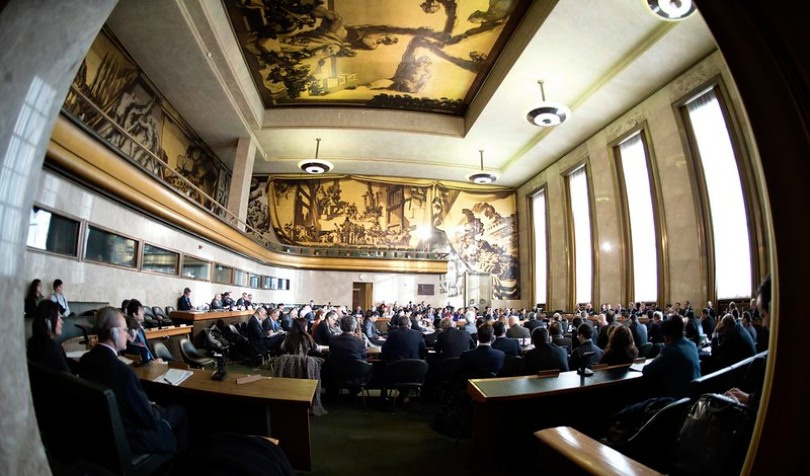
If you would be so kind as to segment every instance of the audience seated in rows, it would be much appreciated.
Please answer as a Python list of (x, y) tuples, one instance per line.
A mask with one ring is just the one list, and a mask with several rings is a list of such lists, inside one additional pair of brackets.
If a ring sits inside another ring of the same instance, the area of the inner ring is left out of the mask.
[(724, 367), (732, 364), (756, 354), (756, 345), (750, 333), (739, 323), (735, 319), (732, 314), (726, 314), (721, 320), (712, 338), (712, 360), (716, 367)]

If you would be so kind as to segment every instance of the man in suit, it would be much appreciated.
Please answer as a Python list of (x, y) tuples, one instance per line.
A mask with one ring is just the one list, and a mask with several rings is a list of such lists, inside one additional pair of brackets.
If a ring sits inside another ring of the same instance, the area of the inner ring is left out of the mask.
[(460, 330), (456, 327), (456, 323), (450, 318), (443, 318), (440, 325), (441, 329), (436, 338), (435, 348), (437, 355), (440, 359), (459, 357), (464, 351), (475, 349), (475, 343), (471, 336), (466, 332)]
[(622, 325), (616, 318), (616, 313), (613, 311), (608, 311), (605, 315), (605, 324), (600, 327), (598, 336), (596, 342), (596, 346), (603, 349), (607, 346), (610, 328), (612, 326)]
[(251, 358), (253, 365), (261, 365), (266, 352), (266, 343), (265, 338), (266, 334), (262, 327), (262, 323), (265, 319), (267, 314), (265, 308), (260, 306), (254, 313), (248, 321), (247, 326), (247, 333), (248, 341), (251, 352)]
[(726, 314), (721, 320), (715, 331), (712, 341), (712, 361), (716, 363), (719, 367), (731, 365), (739, 361), (752, 356), (756, 355), (756, 345), (751, 335), (741, 324), (737, 323), (734, 317), (730, 314)]
[(236, 304), (235, 302), (230, 295), (230, 292), (224, 292), (226, 293), (222, 293), (222, 304), (226, 309), (230, 309), (230, 308), (235, 306)]
[(565, 349), (553, 344), (547, 328), (538, 328), (532, 332), (532, 341), (534, 345), (534, 349), (530, 350), (524, 357), (524, 369), (527, 374), (533, 374), (543, 370), (558, 370), (562, 372), (569, 370), (568, 359)]
[(468, 375), (477, 376), (490, 374), (495, 375), (502, 369), (505, 360), (505, 356), (504, 352), (492, 348), (491, 344), (494, 339), (494, 332), (493, 328), (490, 324), (486, 323), (479, 327), (478, 332), (479, 343), (476, 349), (467, 351), (461, 354), (460, 359), (463, 374)]
[(635, 313), (630, 316), (630, 326), (629, 326), (633, 337), (634, 343), (637, 348), (648, 342), (648, 334), (646, 325), (638, 321), (638, 317)]
[(109, 306), (99, 309), (96, 315), (96, 326), (99, 342), (93, 349), (83, 355), (79, 363), (79, 374), (81, 378), (106, 386), (115, 394), (121, 417), (133, 454), (173, 452), (185, 449), (187, 437), (187, 415), (184, 408), (176, 405), (162, 407), (150, 402), (135, 373), (128, 366), (118, 359), (118, 352), (126, 349), (128, 335), (126, 321), (120, 310)]
[(149, 348), (143, 325), (145, 317), (143, 305), (137, 300), (132, 298), (127, 305), (127, 323), (130, 333), (131, 340), (127, 344), (127, 352), (134, 354), (139, 355), (141, 359), (141, 364), (145, 364), (155, 360), (159, 363), (163, 363), (162, 359), (157, 359)]
[(492, 343), (492, 348), (494, 349), (501, 350), (507, 356), (521, 356), (522, 354), (521, 347), (518, 341), (505, 336), (505, 325), (501, 322), (498, 321), (493, 324), (493, 328), (495, 339)]
[(549, 325), (548, 329), (551, 339), (552, 344), (559, 347), (563, 348), (566, 353), (566, 356), (570, 356), (573, 351), (572, 339), (570, 338), (564, 337), (562, 327), (560, 321), (552, 321)]
[(336, 362), (350, 360), (365, 360), (367, 353), (363, 340), (356, 337), (355, 332), (357, 325), (356, 317), (349, 315), (340, 318), (340, 324), (341, 334), (331, 338), (329, 346), (330, 351), (329, 358), (332, 362)]
[(592, 342), (593, 329), (589, 323), (582, 323), (577, 330), (577, 338), (579, 342), (579, 346), (573, 351), (569, 359), (568, 365), (570, 369), (579, 369), (585, 367), (589, 367), (594, 364), (599, 362), (604, 351)]
[[(266, 350), (273, 352), (276, 351), (280, 351), (281, 344), (286, 336), (286, 331), (283, 330), (278, 318), (278, 312), (276, 309), (272, 309), (267, 313), (267, 317), (262, 322), (262, 329), (264, 333), (265, 344)], [(266, 310), (262, 305), (258, 307)]]
[(186, 287), (183, 292), (183, 295), (178, 299), (177, 306), (178, 311), (189, 311), (194, 309), (190, 297), (191, 292), (190, 288)]
[(378, 318), (378, 313), (374, 310), (365, 321), (364, 319), (362, 326), (363, 334), (368, 338), (370, 343), (375, 346), (381, 346), (385, 341), (385, 337), (381, 336), (378, 329), (377, 330), (376, 322)]
[(403, 359), (421, 359), (425, 357), (426, 353), (426, 346), (421, 332), (414, 330), (410, 328), (411, 322), (407, 316), (402, 315), (398, 317), (398, 327), (389, 332), (387, 338), (382, 347), (381, 352), (381, 358), (385, 361), (393, 361)]
[(236, 302), (236, 306), (239, 307), (245, 307), (249, 304), (248, 293), (244, 292), (243, 292), (241, 296)]
[(538, 313), (534, 312), (530, 312), (528, 315), (528, 321), (524, 323), (524, 327), (528, 329), (530, 333), (536, 328), (541, 327), (545, 327), (545, 324), (541, 318), (538, 319)]
[(331, 329), (335, 324), (337, 317), (337, 313), (334, 311), (329, 311), (326, 315), (324, 320), (319, 323), (313, 334), (313, 337), (317, 344), (324, 346), (329, 346), (332, 338), (332, 333)]
[(716, 321), (714, 317), (710, 315), (708, 308), (703, 308), (701, 312), (701, 318), (700, 316), (701, 324), (703, 329), (703, 333), (708, 336), (713, 336), (716, 325)]
[(528, 329), (520, 325), (517, 315), (511, 315), (508, 319), (509, 328), (506, 335), (511, 338), (530, 338), (531, 335)]
[(662, 325), (663, 315), (661, 311), (656, 311), (652, 313), (652, 319), (650, 322), (648, 337), (648, 340), (654, 344), (660, 343), (664, 343), (665, 341), (663, 334)]
[(682, 317), (678, 315), (672, 315), (661, 325), (666, 345), (655, 359), (644, 367), (643, 372), (644, 378), (649, 380), (649, 388), (653, 389), (655, 396), (663, 396), (675, 398), (680, 398), (689, 395), (689, 387), (692, 380), (701, 376), (698, 352), (695, 344), (684, 336), (684, 323)]
[(223, 309), (223, 305), (222, 296), (220, 293), (216, 293), (210, 304), (210, 310), (219, 310)]

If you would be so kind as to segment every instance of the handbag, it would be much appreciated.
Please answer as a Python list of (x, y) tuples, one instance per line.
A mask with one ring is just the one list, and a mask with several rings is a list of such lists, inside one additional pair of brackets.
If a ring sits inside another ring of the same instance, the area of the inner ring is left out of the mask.
[(739, 474), (747, 452), (751, 433), (753, 419), (747, 406), (743, 405), (732, 399), (719, 394), (703, 394), (692, 406), (673, 446), (670, 460), (673, 474), (698, 475), (714, 475)]

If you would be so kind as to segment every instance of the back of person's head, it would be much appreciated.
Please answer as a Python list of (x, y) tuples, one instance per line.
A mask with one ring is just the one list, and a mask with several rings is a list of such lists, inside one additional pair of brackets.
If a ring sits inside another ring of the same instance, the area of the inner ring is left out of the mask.
[(95, 325), (98, 338), (100, 342), (107, 341), (112, 337), (113, 340), (118, 340), (113, 336), (112, 336), (113, 330), (117, 328), (118, 321), (120, 317), (123, 317), (121, 311), (111, 306), (105, 306), (98, 310), (95, 317)]
[(326, 319), (329, 320), (333, 320), (337, 318), (337, 313), (334, 311), (329, 311), (326, 315)]
[(532, 332), (531, 337), (532, 343), (536, 346), (550, 342), (549, 341), (549, 333), (547, 328), (543, 327), (536, 327)]
[(397, 319), (397, 324), (399, 327), (406, 328), (410, 328), (411, 326), (410, 318), (404, 315), (400, 315)]
[(128, 316), (135, 316), (143, 306), (142, 306), (141, 302), (136, 299), (133, 299), (129, 301), (127, 305), (126, 310)]
[(634, 313), (629, 316), (632, 323), (636, 323), (638, 320), (638, 316)]
[(122, 312), (126, 313), (127, 311), (130, 300), (131, 299), (124, 299), (122, 302), (121, 307), (122, 308), (120, 308)]
[(455, 327), (455, 322), (450, 318), (442, 318), (440, 322), (440, 330), (445, 331), (453, 327)]
[(515, 325), (518, 323), (518, 317), (514, 315), (512, 315), (508, 317), (508, 323), (510, 326)]
[(549, 325), (549, 330), (551, 335), (555, 337), (557, 336), (561, 336), (563, 334), (562, 330), (562, 326), (560, 322), (556, 321), (552, 321)]
[(750, 324), (751, 320), (751, 315), (748, 311), (744, 311), (742, 314), (742, 319), (743, 323)]
[(770, 309), (771, 295), (771, 278), (769, 273), (763, 281), (757, 291), (758, 301), (762, 308), (765, 312), (769, 313)]
[(488, 343), (492, 342), (494, 333), (493, 327), (488, 323), (482, 325), (477, 329), (478, 341), (481, 343)]
[(654, 319), (661, 320), (663, 319), (663, 313), (660, 311), (655, 311), (653, 314)]
[(340, 321), (340, 327), (341, 331), (345, 333), (349, 333), (353, 332), (356, 328), (357, 322), (356, 318), (352, 315), (348, 315), (342, 317)]
[(305, 318), (299, 318), (301, 317), (293, 319), (291, 327), (291, 332), (296, 333), (300, 333), (305, 334), (307, 333), (306, 328), (307, 330), (307, 322)]
[(574, 329), (577, 329), (581, 323), (582, 324), (584, 321), (584, 319), (582, 317), (578, 316), (576, 316), (572, 321), (572, 325)]
[(593, 334), (593, 330), (592, 326), (588, 323), (582, 323), (577, 329), (578, 336), (580, 336), (585, 339), (591, 339)]
[(686, 311), (685, 315), (688, 319), (692, 319), (696, 317), (695, 316), (694, 310), (690, 309)]
[(722, 319), (721, 322), (721, 326), (724, 331), (726, 331), (736, 326), (736, 320), (732, 314), (725, 314)]
[(495, 336), (498, 337), (503, 336), (505, 333), (505, 326), (502, 322), (498, 321), (497, 321), (492, 325), (493, 327), (493, 331)]
[(613, 310), (609, 310), (605, 315), (606, 322), (609, 324), (613, 322), (615, 319), (615, 313)]
[(674, 340), (680, 339), (684, 334), (684, 328), (685, 328), (683, 320), (679, 315), (675, 314), (668, 317), (664, 322), (662, 326), (662, 334), (666, 337), (668, 337)]
[(609, 338), (608, 347), (614, 350), (627, 349), (634, 347), (634, 343), (631, 331), (627, 326), (617, 326), (613, 329)]
[(646, 316), (648, 319), (652, 319), (654, 315), (654, 313), (653, 309), (648, 309), (646, 312)]
[(38, 338), (47, 337), (53, 338), (56, 334), (56, 330), (60, 314), (60, 305), (50, 300), (43, 300), (38, 304), (32, 325), (32, 334)]

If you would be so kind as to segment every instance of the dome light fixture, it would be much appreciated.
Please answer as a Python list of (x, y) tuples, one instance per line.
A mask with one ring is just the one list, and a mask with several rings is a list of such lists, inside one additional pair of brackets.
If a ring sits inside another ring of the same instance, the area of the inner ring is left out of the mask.
[(645, 0), (650, 10), (660, 18), (671, 21), (675, 21), (684, 19), (693, 14), (696, 10), (693, 0)]
[(493, 174), (484, 172), (483, 167), (483, 150), (479, 150), (480, 156), (480, 160), (481, 172), (473, 174), (468, 177), (469, 181), (478, 184), (492, 184), (497, 180), (497, 176)]
[(314, 159), (306, 159), (297, 163), (298, 167), (303, 171), (309, 174), (323, 174), (328, 172), (334, 168), (332, 163), (318, 158), (319, 152), (320, 138), (316, 138), (316, 153)]
[(541, 90), (542, 102), (539, 106), (531, 110), (527, 115), (527, 120), (533, 125), (541, 127), (551, 127), (559, 125), (566, 121), (571, 115), (570, 109), (566, 106), (557, 102), (546, 101), (544, 91), (543, 80), (538, 81)]

